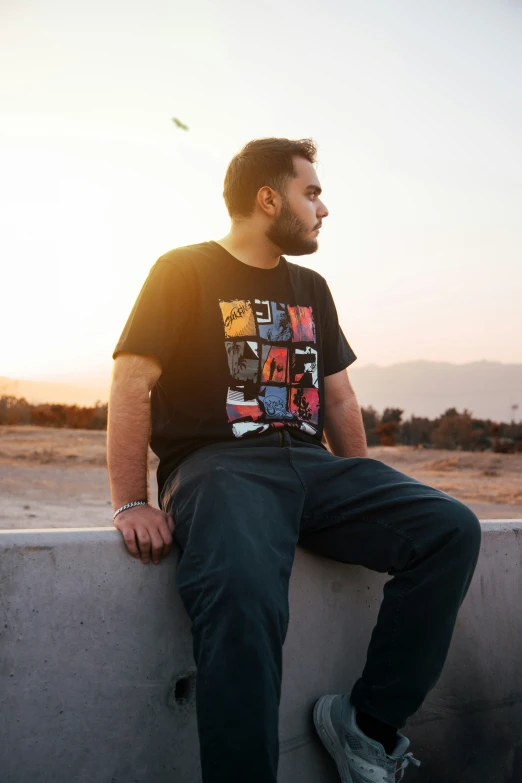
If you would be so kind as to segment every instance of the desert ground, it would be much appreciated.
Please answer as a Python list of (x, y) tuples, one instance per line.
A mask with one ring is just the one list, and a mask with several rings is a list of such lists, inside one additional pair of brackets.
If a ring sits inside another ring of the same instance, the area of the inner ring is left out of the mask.
[[(16, 529), (62, 527), (112, 526), (112, 512), (105, 455), (106, 433), (97, 431), (55, 429), (26, 426), (0, 426), (0, 529)], [(436, 487), (466, 503), (482, 520), (505, 519), (522, 519), (522, 454), (507, 454), (456, 452), (399, 446), (370, 448), (370, 457), (381, 461), (425, 483)], [(157, 487), (155, 477), (157, 458), (150, 453), (150, 485), (152, 501), (157, 504)]]

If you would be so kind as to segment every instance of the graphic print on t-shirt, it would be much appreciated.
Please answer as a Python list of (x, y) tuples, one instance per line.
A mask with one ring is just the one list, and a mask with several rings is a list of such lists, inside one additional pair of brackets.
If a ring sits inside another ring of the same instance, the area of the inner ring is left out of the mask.
[(266, 300), (250, 300), (219, 300), (225, 334), (225, 344), (230, 374), (230, 379), (226, 402), (227, 417), (235, 437), (266, 431), (270, 427), (278, 428), (284, 426), (297, 427), (312, 435), (317, 433), (319, 418), (318, 360), (315, 324), (312, 306), (294, 306)]

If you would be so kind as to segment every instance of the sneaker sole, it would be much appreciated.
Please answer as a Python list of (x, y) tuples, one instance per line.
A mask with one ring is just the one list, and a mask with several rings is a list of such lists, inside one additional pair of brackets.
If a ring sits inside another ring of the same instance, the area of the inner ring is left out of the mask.
[(319, 698), (314, 707), (313, 714), (314, 725), (323, 744), (336, 763), (341, 779), (341, 783), (353, 783), (353, 782), (345, 752), (339, 739), (331, 720), (330, 714), (332, 702), (336, 698), (335, 695), (328, 695)]

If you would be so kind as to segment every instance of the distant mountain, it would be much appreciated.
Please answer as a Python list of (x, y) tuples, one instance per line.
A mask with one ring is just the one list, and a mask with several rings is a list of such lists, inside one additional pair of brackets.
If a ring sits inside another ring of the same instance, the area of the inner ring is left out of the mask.
[[(460, 411), (466, 408), (477, 418), (489, 418), (493, 420), (508, 422), (513, 418), (516, 422), (522, 419), (522, 364), (504, 364), (499, 362), (483, 361), (458, 365), (425, 361), (414, 361), (383, 367), (372, 365), (357, 367), (357, 361), (348, 371), (361, 406), (373, 405), (380, 413), (386, 407), (397, 407), (404, 410), (403, 420), (413, 415), (435, 418), (449, 408), (454, 407)], [(513, 410), (511, 406), (519, 404), (518, 410)]]
[[(461, 411), (466, 407), (476, 417), (508, 422), (513, 418), (517, 421), (522, 420), (522, 364), (505, 364), (498, 362), (485, 361), (463, 364), (440, 363), (425, 361), (414, 361), (383, 367), (376, 365), (359, 366), (357, 361), (348, 371), (361, 406), (373, 405), (380, 413), (387, 407), (397, 407), (404, 410), (403, 420), (413, 415), (435, 418), (449, 408), (454, 407)], [(109, 392), (109, 377), (85, 384), (77, 383), (71, 384), (8, 379), (0, 377), (0, 395), (7, 394), (25, 398), (32, 403), (49, 402), (92, 406), (96, 400), (107, 401)], [(513, 404), (520, 407), (516, 410), (512, 409)]]

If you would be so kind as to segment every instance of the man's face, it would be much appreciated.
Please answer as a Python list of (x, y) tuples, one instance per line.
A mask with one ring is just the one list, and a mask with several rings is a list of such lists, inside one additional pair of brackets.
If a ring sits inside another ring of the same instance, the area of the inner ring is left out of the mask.
[(285, 193), (281, 194), (282, 202), (279, 212), (266, 232), (267, 238), (280, 249), (283, 254), (296, 256), (314, 253), (318, 248), (318, 231), (324, 218), (328, 215), (328, 211), (320, 199), (321, 188), (314, 166), (308, 161), (300, 157), (294, 157), (294, 167), (297, 176), (288, 180)]

